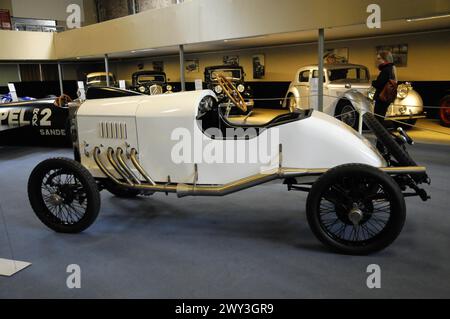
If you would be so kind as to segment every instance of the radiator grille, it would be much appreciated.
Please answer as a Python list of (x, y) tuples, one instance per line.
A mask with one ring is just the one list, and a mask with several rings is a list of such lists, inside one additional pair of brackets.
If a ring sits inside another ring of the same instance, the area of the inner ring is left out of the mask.
[(100, 122), (99, 125), (99, 135), (101, 138), (112, 139), (127, 139), (127, 127), (126, 123), (122, 122)]
[(162, 91), (162, 87), (159, 85), (153, 84), (155, 85), (150, 86), (150, 95), (158, 95), (163, 93)]

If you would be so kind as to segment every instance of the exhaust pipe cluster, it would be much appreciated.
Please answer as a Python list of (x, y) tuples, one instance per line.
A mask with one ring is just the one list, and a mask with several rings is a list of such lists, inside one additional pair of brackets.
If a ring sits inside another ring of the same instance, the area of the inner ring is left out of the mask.
[(111, 147), (107, 149), (106, 158), (115, 171), (120, 177), (119, 179), (115, 177), (115, 174), (109, 171), (100, 158), (101, 152), (100, 147), (95, 147), (93, 154), (94, 159), (97, 165), (104, 174), (115, 183), (126, 188), (131, 188), (144, 191), (153, 191), (176, 193), (176, 185), (168, 184), (157, 184), (152, 179), (145, 171), (139, 163), (136, 157), (138, 152), (133, 148), (130, 153), (130, 160), (134, 167), (142, 176), (142, 180), (146, 180), (146, 183), (141, 182), (141, 178), (138, 177), (127, 164), (124, 155), (123, 149), (119, 147), (115, 151)]
[[(106, 158), (116, 174), (108, 170), (107, 166), (103, 163), (100, 157), (101, 151), (99, 147), (95, 147), (93, 156), (96, 163), (102, 172), (110, 179), (117, 184), (123, 187), (146, 191), (172, 193), (176, 193), (178, 197), (191, 196), (223, 196), (271, 181), (278, 179), (282, 179), (292, 177), (297, 177), (309, 175), (322, 175), (327, 170), (319, 169), (293, 169), (279, 168), (267, 172), (254, 175), (222, 185), (202, 185), (190, 184), (158, 183), (154, 182), (150, 176), (140, 164), (137, 158), (137, 151), (133, 148), (130, 153), (130, 162), (143, 178), (138, 177), (127, 164), (127, 160), (124, 157), (124, 151), (120, 147), (115, 150), (111, 147), (107, 149)], [(117, 174), (121, 178), (116, 178)]]
[[(119, 147), (115, 151), (111, 147), (107, 149), (106, 158), (116, 173), (120, 178), (116, 178), (114, 173), (109, 171), (100, 158), (101, 152), (100, 147), (95, 147), (93, 156), (96, 163), (100, 169), (107, 177), (120, 186), (148, 192), (155, 192), (176, 193), (178, 197), (191, 196), (223, 196), (271, 181), (279, 179), (293, 178), (305, 176), (319, 176), (325, 173), (329, 169), (309, 169), (287, 168), (280, 167), (266, 172), (257, 174), (247, 177), (222, 185), (197, 185), (195, 180), (193, 184), (160, 183), (156, 183), (144, 169), (140, 164), (137, 158), (137, 151), (133, 148), (130, 153), (129, 158), (133, 166), (143, 178), (138, 177), (127, 164), (123, 149)], [(386, 168), (379, 168), (389, 174), (408, 174), (420, 171), (424, 171), (425, 167), (384, 167)]]

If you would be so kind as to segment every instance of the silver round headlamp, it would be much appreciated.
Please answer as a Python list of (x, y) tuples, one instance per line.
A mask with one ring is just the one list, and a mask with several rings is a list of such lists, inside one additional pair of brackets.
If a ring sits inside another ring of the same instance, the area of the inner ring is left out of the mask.
[(172, 87), (169, 83), (166, 87), (166, 88), (168, 91), (172, 91), (173, 88)]
[(214, 88), (215, 93), (220, 94), (222, 91), (222, 87), (220, 85), (216, 85)]
[(145, 88), (144, 86), (141, 86), (138, 88), (139, 92), (144, 93), (146, 89)]
[(237, 89), (240, 93), (244, 92), (245, 88), (243, 84), (239, 84), (237, 87)]

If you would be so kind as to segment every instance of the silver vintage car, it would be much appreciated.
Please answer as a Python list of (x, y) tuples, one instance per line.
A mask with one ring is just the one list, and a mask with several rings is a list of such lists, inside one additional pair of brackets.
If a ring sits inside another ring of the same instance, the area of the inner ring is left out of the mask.
[[(336, 117), (355, 129), (358, 128), (359, 118), (355, 101), (358, 101), (361, 93), (371, 100), (371, 104), (372, 112), (374, 107), (373, 98), (375, 90), (371, 85), (370, 74), (368, 68), (362, 65), (352, 64), (324, 64), (323, 112)], [(317, 109), (317, 89), (318, 69), (318, 65), (311, 65), (300, 68), (297, 72), (294, 79), (291, 83), (283, 102), (283, 107), (287, 107), (292, 111), (298, 108), (302, 109), (306, 109), (310, 108)], [(409, 124), (414, 125), (417, 119), (425, 117), (422, 99), (418, 93), (414, 91), (410, 83), (407, 82), (398, 86), (398, 91), (397, 98), (390, 106), (387, 111), (386, 116), (388, 119), (401, 121)]]

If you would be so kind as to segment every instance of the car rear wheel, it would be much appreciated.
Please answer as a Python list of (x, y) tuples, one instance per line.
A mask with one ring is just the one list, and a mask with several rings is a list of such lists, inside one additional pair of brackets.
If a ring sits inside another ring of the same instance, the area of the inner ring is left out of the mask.
[(43, 161), (35, 167), (30, 176), (28, 183), (28, 194), (30, 203), (37, 217), (47, 226), (56, 232), (69, 233), (77, 233), (81, 232), (90, 226), (98, 216), (100, 208), (100, 196), (96, 181), (85, 167), (73, 160), (65, 158), (54, 158)]
[(445, 127), (450, 127), (450, 94), (442, 99), (440, 106), (440, 113), (439, 111), (440, 119), (440, 124)]
[(391, 244), (401, 232), (406, 216), (405, 204), (402, 192), (396, 182), (386, 173), (374, 167), (361, 164), (347, 164), (333, 168), (323, 175), (313, 184), (307, 199), (307, 219), (312, 231), (318, 239), (328, 247), (339, 253), (355, 255), (366, 255), (383, 249)]

